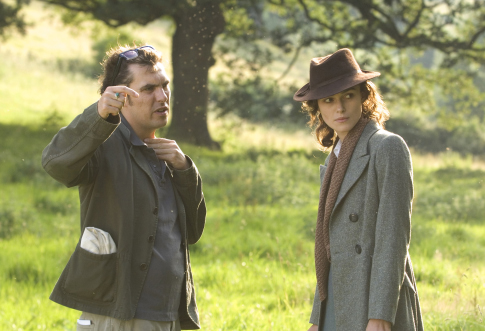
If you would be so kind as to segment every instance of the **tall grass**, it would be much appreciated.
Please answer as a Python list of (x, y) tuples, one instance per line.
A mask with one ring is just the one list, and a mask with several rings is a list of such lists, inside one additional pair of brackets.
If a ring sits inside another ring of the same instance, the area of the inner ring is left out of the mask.
[[(208, 220), (206, 230), (200, 242), (191, 248), (194, 272), (203, 330), (293, 330), (306, 328), (315, 284), (313, 260), (313, 239), (319, 187), (318, 166), (325, 159), (323, 154), (310, 150), (284, 150), (251, 147), (246, 149), (242, 144), (238, 150), (234, 145), (231, 152), (215, 152), (191, 146), (181, 146), (195, 160), (203, 176), (205, 193), (208, 204)], [(74, 248), (79, 235), (77, 191), (63, 187), (49, 178), (40, 167), (41, 151), (55, 131), (43, 129), (41, 124), (28, 126), (2, 125), (0, 136), (2, 192), (0, 210), (1, 234), (0, 279), (1, 285), (0, 330), (73, 330), (78, 313), (50, 302), (47, 296)], [(485, 230), (480, 215), (470, 211), (468, 219), (454, 217), (469, 206), (464, 202), (484, 193), (484, 185), (470, 186), (470, 181), (481, 181), (485, 172), (472, 165), (450, 168), (448, 159), (458, 156), (451, 155), (444, 157), (435, 157), (435, 166), (429, 168), (415, 160), (416, 195), (411, 249), (426, 326), (431, 330), (483, 330), (483, 306), (485, 276)], [(447, 204), (448, 195), (438, 195), (449, 178), (453, 178), (453, 189), (459, 202), (449, 207), (449, 212), (433, 217), (429, 209), (437, 208), (428, 200), (422, 201), (421, 196), (435, 195), (435, 202)], [(449, 177), (442, 178), (444, 170)]]

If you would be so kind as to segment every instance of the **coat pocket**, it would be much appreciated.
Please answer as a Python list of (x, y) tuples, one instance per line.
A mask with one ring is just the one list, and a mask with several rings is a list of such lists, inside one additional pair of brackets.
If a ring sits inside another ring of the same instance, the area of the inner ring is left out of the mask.
[(407, 274), (405, 273), (404, 279), (403, 281), (403, 285), (404, 285), (408, 287), (412, 290), (413, 294), (417, 293), (416, 292), (416, 290), (412, 282)]
[(395, 320), (394, 324), (392, 328), (393, 331), (414, 331), (418, 329), (418, 319), (419, 309), (416, 305), (416, 299), (417, 299), (414, 286), (413, 285), (407, 274), (405, 274), (403, 285), (401, 288), (400, 293), (396, 314)]
[(98, 255), (100, 254), (94, 254), (78, 247), (77, 248), (70, 260), (64, 283), (63, 290), (67, 293), (83, 299), (92, 300), (102, 302), (113, 302), (115, 298), (117, 274), (117, 253)]

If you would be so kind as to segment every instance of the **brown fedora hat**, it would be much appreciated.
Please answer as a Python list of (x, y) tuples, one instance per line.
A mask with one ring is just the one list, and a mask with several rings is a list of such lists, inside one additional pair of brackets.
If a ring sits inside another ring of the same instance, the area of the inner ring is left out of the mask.
[(310, 65), (310, 82), (306, 84), (295, 93), (293, 99), (297, 101), (304, 101), (320, 99), (333, 95), (372, 78), (379, 76), (380, 72), (365, 71), (361, 70), (352, 53), (349, 49), (344, 48), (339, 50), (332, 54), (324, 57), (317, 57), (312, 59)]

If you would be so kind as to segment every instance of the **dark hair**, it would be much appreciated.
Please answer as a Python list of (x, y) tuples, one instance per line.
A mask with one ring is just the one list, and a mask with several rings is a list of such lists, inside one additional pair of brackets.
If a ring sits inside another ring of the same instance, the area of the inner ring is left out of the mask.
[[(385, 123), (390, 117), (389, 113), (375, 84), (368, 80), (360, 84), (359, 84), (362, 101), (362, 116), (365, 118), (370, 118), (377, 122), (383, 129), (385, 127)], [(324, 121), (318, 107), (318, 100), (309, 100), (302, 103), (302, 110), (308, 113), (310, 119), (308, 123), (310, 127), (315, 128), (315, 136), (321, 146), (325, 149), (333, 146), (336, 135), (333, 129), (328, 126)]]
[[(147, 67), (151, 70), (156, 71), (157, 69), (156, 64), (162, 62), (162, 54), (154, 49), (148, 48), (138, 49), (138, 56), (130, 60), (122, 59), (119, 72), (115, 80), (114, 85), (124, 85), (129, 86), (133, 80), (133, 76), (128, 69), (128, 64), (136, 64)], [(103, 94), (106, 88), (110, 86), (113, 79), (114, 72), (117, 65), (120, 53), (140, 47), (140, 46), (133, 45), (132, 47), (126, 45), (124, 46), (119, 46), (116, 48), (112, 48), (107, 52), (107, 56), (101, 64), (103, 68), (103, 72), (100, 76), (98, 80), (101, 86), (99, 90), (100, 94)]]

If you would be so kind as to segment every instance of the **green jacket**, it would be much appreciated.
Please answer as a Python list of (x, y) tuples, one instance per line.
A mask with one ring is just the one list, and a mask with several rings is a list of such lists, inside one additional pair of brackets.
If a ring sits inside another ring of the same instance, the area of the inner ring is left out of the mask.
[[(141, 151), (132, 146), (129, 139), (129, 129), (121, 123), (118, 115), (111, 123), (100, 117), (95, 103), (89, 107), (70, 124), (58, 132), (43, 152), (42, 163), (45, 170), (55, 179), (68, 187), (78, 186), (81, 205), (81, 235), (86, 227), (96, 227), (110, 233), (117, 246), (116, 254), (96, 255), (80, 248), (80, 240), (49, 298), (54, 301), (70, 308), (125, 320), (133, 318), (149, 267), (154, 241), (150, 237), (156, 234), (158, 213), (156, 183)], [(179, 309), (180, 322), (183, 329), (200, 329), (190, 262), (188, 244), (195, 244), (202, 234), (205, 223), (206, 210), (201, 180), (196, 166), (188, 159), (193, 165), (186, 171), (170, 171), (177, 204), (182, 241), (185, 251), (185, 288)]]
[[(423, 325), (415, 280), (409, 250), (411, 235), (411, 212), (413, 196), (413, 175), (410, 152), (401, 137), (379, 128), (375, 121), (370, 121), (364, 130), (354, 150), (330, 218), (329, 228), (335, 315), (337, 331), (364, 331), (369, 319), (380, 319), (392, 322), (392, 331), (423, 331)], [(310, 323), (318, 324), (320, 301), (317, 290)], [(320, 176), (323, 181), (329, 157), (320, 168)]]

